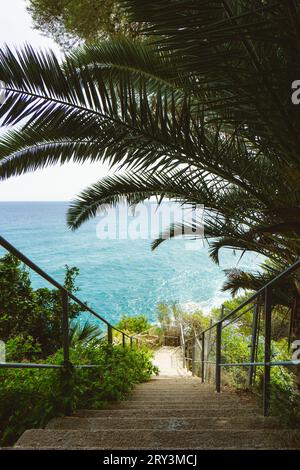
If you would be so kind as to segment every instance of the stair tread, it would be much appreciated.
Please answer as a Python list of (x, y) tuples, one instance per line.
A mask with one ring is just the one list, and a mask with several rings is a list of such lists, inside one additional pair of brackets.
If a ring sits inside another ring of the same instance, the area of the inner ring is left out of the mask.
[[(192, 417), (201, 417), (205, 416), (209, 417), (216, 416), (230, 416), (236, 414), (236, 410), (231, 408), (221, 408), (217, 409), (213, 408), (209, 409), (205, 408), (201, 409), (197, 407), (191, 408), (182, 408), (180, 409), (163, 407), (159, 409), (155, 408), (151, 410), (147, 409), (135, 409), (131, 408), (115, 409), (87, 410), (79, 410), (74, 413), (74, 416), (81, 417), (96, 417), (115, 416), (150, 417), (154, 416), (163, 417), (175, 417), (179, 416)], [(255, 416), (257, 413), (252, 409), (247, 409), (241, 408), (238, 413), (241, 416)]]
[(151, 410), (155, 409), (159, 410), (164, 409), (197, 409), (201, 410), (209, 409), (207, 410), (222, 409), (234, 409), (235, 411), (239, 411), (245, 409), (252, 409), (257, 412), (259, 408), (255, 408), (249, 404), (245, 404), (235, 403), (233, 408), (232, 403), (215, 402), (215, 403), (191, 402), (169, 402), (163, 403), (160, 401), (154, 402), (156, 401), (125, 401), (114, 404), (110, 404), (106, 405), (105, 409), (109, 410), (130, 409)]
[(271, 418), (264, 418), (260, 416), (238, 417), (228, 417), (224, 416), (218, 417), (204, 417), (200, 418), (188, 417), (152, 417), (148, 418), (128, 417), (125, 419), (118, 417), (113, 417), (109, 416), (102, 418), (89, 418), (71, 417), (55, 418), (50, 421), (46, 427), (48, 429), (86, 429), (93, 430), (126, 429), (128, 428), (138, 430), (187, 430), (191, 429), (196, 430), (202, 430), (207, 428), (226, 429), (230, 429), (237, 428), (241, 429), (264, 428), (279, 428), (283, 430), (284, 426), (278, 424), (278, 420)]
[(299, 448), (300, 430), (267, 430), (254, 429), (216, 430), (202, 430), (196, 433), (192, 430), (175, 430), (171, 431), (161, 430), (141, 432), (137, 430), (108, 430), (100, 431), (78, 430), (66, 430), (35, 429), (25, 431), (14, 448), (59, 448), (64, 449), (79, 448), (116, 449), (182, 449), (237, 448), (259, 449), (270, 448), (276, 449), (281, 448)]

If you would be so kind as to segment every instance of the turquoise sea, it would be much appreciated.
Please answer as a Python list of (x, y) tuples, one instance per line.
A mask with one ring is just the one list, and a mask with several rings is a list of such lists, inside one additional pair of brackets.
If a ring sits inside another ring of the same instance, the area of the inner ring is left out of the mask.
[[(206, 311), (213, 305), (220, 305), (227, 296), (220, 291), (225, 278), (223, 270), (235, 267), (253, 270), (257, 269), (261, 260), (256, 254), (247, 254), (240, 259), (240, 253), (235, 254), (229, 250), (222, 250), (220, 267), (213, 263), (209, 258), (208, 249), (200, 244), (197, 250), (186, 249), (186, 243), (181, 239), (164, 242), (156, 251), (151, 252), (149, 240), (108, 240), (96, 238), (97, 219), (88, 222), (76, 232), (72, 232), (67, 228), (66, 219), (67, 202), (0, 202), (0, 234), (59, 281), (63, 282), (64, 265), (77, 266), (80, 270), (77, 284), (80, 288), (78, 296), (114, 324), (123, 313), (133, 315), (142, 313), (147, 315), (151, 320), (155, 320), (155, 309), (158, 302), (179, 303), (188, 309), (197, 304)], [(35, 287), (44, 286), (45, 282), (33, 274), (32, 280)]]

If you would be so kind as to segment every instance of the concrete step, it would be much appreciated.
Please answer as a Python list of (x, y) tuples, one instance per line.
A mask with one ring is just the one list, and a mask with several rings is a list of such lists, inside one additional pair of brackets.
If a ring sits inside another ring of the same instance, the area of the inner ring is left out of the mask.
[(300, 448), (300, 431), (272, 430), (267, 431), (262, 429), (248, 430), (243, 429), (233, 430), (203, 430), (195, 432), (194, 430), (171, 431), (161, 430), (152, 431), (120, 430), (93, 431), (83, 430), (68, 430), (34, 429), (25, 432), (18, 441), (15, 447), (26, 449), (138, 449), (273, 449)]
[[(155, 392), (168, 393), (166, 392), (174, 393), (182, 391), (182, 392), (207, 393), (212, 393), (212, 394), (216, 393), (214, 389), (206, 388), (196, 385), (185, 385), (167, 386), (169, 387), (163, 386), (157, 386), (149, 385), (148, 387), (144, 387), (138, 386), (135, 387), (135, 390), (139, 392), (144, 392), (151, 393)], [(231, 393), (229, 392), (223, 392), (226, 393)]]
[(147, 395), (133, 394), (129, 396), (126, 402), (129, 403), (144, 403), (145, 405), (150, 404), (172, 405), (178, 403), (184, 403), (197, 406), (206, 405), (222, 404), (227, 405), (231, 405), (232, 407), (248, 405), (257, 408), (258, 404), (254, 397), (239, 397), (236, 395), (228, 395), (224, 396), (200, 394), (196, 395), (192, 394), (191, 395), (187, 394), (156, 394)]
[(217, 401), (204, 403), (199, 400), (198, 402), (194, 401), (184, 400), (186, 401), (168, 401), (164, 402), (157, 400), (159, 401), (128, 401), (121, 402), (111, 403), (106, 404), (105, 409), (109, 410), (116, 409), (131, 409), (150, 410), (173, 409), (197, 409), (202, 410), (205, 414), (205, 410), (230, 409), (236, 412), (248, 408), (258, 412), (258, 407), (254, 408), (252, 404), (242, 404), (238, 402), (235, 402), (234, 405), (230, 402)]
[[(202, 383), (200, 378), (198, 377), (192, 377), (190, 374), (189, 376), (181, 377), (175, 376), (177, 377), (173, 377), (165, 376), (167, 377), (160, 376), (151, 378), (148, 382), (143, 382), (149, 384), (166, 385), (164, 386), (175, 384), (175, 383), (179, 384), (188, 385), (196, 384), (200, 384)], [(211, 384), (207, 383), (204, 385), (210, 385), (211, 387)]]
[[(155, 376), (150, 379), (147, 383), (165, 383), (163, 384), (178, 383), (188, 384), (197, 383), (201, 383), (201, 379), (198, 377), (186, 376), (182, 377), (176, 376), (177, 377), (163, 376)], [(206, 385), (210, 385), (207, 382)]]
[(201, 378), (190, 375), (186, 376), (176, 376), (172, 377), (168, 376), (161, 375), (157, 376), (153, 376), (147, 383), (155, 383), (153, 382), (160, 383), (188, 383), (201, 383)]
[(136, 386), (141, 387), (156, 386), (161, 387), (169, 387), (173, 385), (174, 384), (185, 386), (199, 386), (209, 388), (213, 388), (213, 384), (211, 383), (204, 383), (199, 379), (195, 379), (190, 378), (186, 379), (176, 379), (166, 380), (168, 379), (163, 380), (151, 379), (150, 381), (141, 383)]
[(245, 417), (251, 416), (253, 417), (258, 415), (252, 408), (242, 408), (237, 410), (230, 407), (223, 408), (207, 407), (200, 408), (196, 407), (175, 408), (175, 407), (168, 408), (164, 406), (165, 407), (150, 409), (145, 409), (141, 408), (135, 409), (131, 408), (115, 409), (89, 410), (77, 410), (74, 414), (75, 417), (95, 418), (107, 417), (132, 418), (136, 417), (137, 418), (163, 418), (170, 417), (185, 418), (224, 417), (230, 417), (235, 416), (238, 412), (238, 416)]
[(261, 416), (235, 417), (230, 417), (222, 416), (220, 417), (182, 418), (164, 418), (160, 417), (152, 418), (138, 418), (126, 417), (126, 419), (117, 417), (91, 418), (68, 417), (52, 419), (46, 426), (47, 429), (67, 429), (110, 430), (125, 429), (144, 430), (192, 430), (215, 429), (233, 430), (234, 429), (260, 429), (277, 428), (282, 429), (285, 427), (278, 423), (278, 420), (274, 418), (265, 418)]
[(154, 388), (157, 389), (161, 388), (163, 389), (167, 389), (174, 390), (175, 385), (176, 386), (175, 390), (182, 387), (185, 388), (189, 389), (196, 388), (204, 390), (209, 390), (213, 391), (214, 389), (213, 385), (207, 384), (203, 384), (199, 381), (189, 381), (185, 382), (181, 381), (174, 382), (174, 381), (166, 383), (167, 382), (161, 381), (152, 381), (150, 382), (142, 383), (136, 385), (136, 389), (143, 389), (150, 390)]
[(152, 401), (159, 402), (157, 401), (166, 402), (164, 401), (171, 402), (176, 401), (187, 402), (217, 402), (228, 402), (235, 403), (240, 401), (239, 397), (234, 395), (224, 395), (220, 396), (216, 395), (199, 393), (198, 394), (192, 393), (149, 393), (143, 393), (137, 392), (132, 394), (126, 399), (129, 401)]
[(174, 393), (172, 394), (179, 393), (196, 393), (211, 394), (220, 396), (223, 395), (238, 395), (230, 390), (223, 390), (218, 394), (214, 389), (206, 387), (202, 387), (197, 385), (188, 386), (184, 385), (184, 386), (177, 385), (173, 387), (166, 387), (150, 386), (146, 387), (139, 387), (137, 385), (134, 389), (134, 393), (142, 393), (146, 394), (157, 393)]
[[(177, 376), (173, 377), (167, 376), (158, 375), (160, 376), (152, 376), (147, 382), (143, 382), (143, 384), (156, 383), (178, 382), (185, 383), (201, 383), (202, 381), (203, 380), (199, 377), (193, 376), (192, 375), (183, 377)], [(209, 383), (205, 381), (205, 385), (209, 385)]]
[[(166, 383), (161, 381), (159, 382), (154, 382), (139, 384), (135, 386), (136, 390), (146, 390), (150, 392), (154, 390), (170, 391), (174, 391), (182, 389), (183, 390), (200, 390), (215, 393), (215, 388), (210, 385), (205, 385), (198, 381), (196, 382), (176, 382)], [(229, 389), (224, 389), (229, 392)]]

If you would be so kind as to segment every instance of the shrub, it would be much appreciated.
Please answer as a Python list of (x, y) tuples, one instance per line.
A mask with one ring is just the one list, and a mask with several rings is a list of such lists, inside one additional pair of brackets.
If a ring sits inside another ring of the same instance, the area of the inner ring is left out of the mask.
[(6, 348), (6, 358), (7, 362), (23, 362), (21, 361), (33, 362), (40, 358), (41, 352), (41, 348), (39, 344), (30, 336), (25, 336), (21, 334), (9, 339), (5, 344)]
[(141, 315), (133, 316), (122, 315), (122, 316), (117, 326), (120, 330), (126, 331), (130, 333), (140, 333), (148, 331), (151, 327), (150, 323), (145, 315)]
[[(34, 290), (31, 285), (29, 273), (25, 266), (14, 256), (8, 254), (0, 258), (0, 339), (5, 342), (20, 335), (24, 338), (31, 337), (34, 341), (40, 345), (40, 350), (39, 357), (44, 358), (53, 353), (62, 345), (61, 319), (61, 314), (62, 306), (61, 293), (56, 289), (42, 288)], [(70, 268), (66, 266), (64, 286), (71, 292), (76, 292), (75, 280), (79, 272), (77, 268)], [(69, 304), (69, 315), (71, 319), (77, 318), (83, 309), (71, 301)]]
[[(0, 418), (1, 428), (0, 441), (1, 445), (11, 445), (27, 428), (43, 427), (52, 417), (65, 415), (66, 408), (72, 410), (80, 407), (87, 408), (101, 408), (106, 401), (123, 399), (136, 383), (148, 380), (156, 370), (150, 361), (152, 352), (146, 349), (140, 349), (118, 346), (111, 346), (103, 342), (101, 343), (95, 341), (84, 345), (79, 343), (76, 347), (70, 350), (70, 358), (73, 364), (93, 364), (100, 367), (89, 369), (73, 369), (70, 374), (70, 380), (66, 383), (66, 371), (59, 369), (0, 369)], [(46, 363), (62, 364), (63, 354), (60, 350), (52, 356), (47, 358)]]

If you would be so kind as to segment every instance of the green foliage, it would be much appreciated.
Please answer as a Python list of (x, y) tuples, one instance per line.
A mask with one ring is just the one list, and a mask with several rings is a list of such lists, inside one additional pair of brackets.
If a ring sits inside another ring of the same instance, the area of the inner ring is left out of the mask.
[[(251, 305), (246, 305), (245, 307), (241, 308), (237, 314), (238, 315), (242, 314), (242, 312), (245, 312), (239, 320), (238, 323), (238, 328), (240, 333), (246, 336), (249, 336), (251, 332), (253, 315), (253, 307), (248, 313), (247, 311)], [(244, 294), (224, 301), (223, 304), (224, 307), (223, 314), (224, 317), (238, 307), (249, 298), (253, 294), (249, 293)], [(222, 308), (212, 308), (210, 317), (214, 320), (212, 321), (217, 321), (221, 319), (222, 313)]]
[(158, 303), (156, 307), (156, 313), (158, 322), (163, 330), (167, 330), (174, 321), (174, 317), (172, 315), (172, 310), (167, 304), (163, 303)]
[(163, 329), (167, 329), (171, 326), (177, 326), (181, 322), (184, 327), (189, 327), (188, 326), (196, 331), (201, 331), (208, 324), (208, 319), (204, 316), (202, 311), (198, 309), (195, 309), (191, 311), (184, 310), (179, 304), (175, 303), (169, 305), (165, 303), (158, 303), (156, 307), (156, 313), (158, 322)]
[[(239, 329), (229, 326), (223, 330), (222, 337), (222, 362), (233, 363), (249, 362), (250, 352), (250, 336), (245, 334), (244, 332)], [(246, 387), (246, 383), (248, 368), (240, 367), (230, 367), (225, 370), (224, 374), (226, 375), (227, 380), (237, 388), (242, 389)]]
[[(34, 369), (14, 370), (10, 369), (0, 370), (0, 418), (1, 428), (0, 441), (2, 445), (10, 445), (28, 428), (44, 426), (52, 417), (64, 415), (67, 409), (71, 411), (77, 408), (101, 408), (106, 401), (123, 399), (135, 384), (149, 379), (156, 369), (151, 362), (152, 352), (146, 349), (132, 349), (120, 346), (113, 346), (95, 341), (84, 345), (79, 344), (70, 351), (70, 358), (73, 364), (94, 364), (100, 367), (92, 369), (71, 369), (66, 377), (66, 370), (50, 369)], [(46, 363), (61, 364), (63, 360), (63, 354), (60, 349), (57, 353), (47, 359)]]
[(164, 340), (164, 345), (166, 342), (171, 346), (176, 346), (180, 343), (181, 327), (182, 327), (186, 342), (192, 339), (195, 333), (199, 334), (204, 328), (208, 326), (209, 319), (205, 317), (202, 311), (198, 309), (191, 311), (184, 310), (179, 304), (175, 303), (170, 305), (163, 303), (158, 303), (156, 309), (158, 324), (155, 329), (156, 333)]
[(142, 333), (148, 331), (151, 327), (151, 323), (150, 323), (145, 315), (140, 315), (132, 316), (122, 315), (122, 316), (118, 324), (117, 323), (117, 328), (118, 328), (129, 333)]
[(88, 320), (83, 321), (79, 320), (76, 321), (72, 321), (69, 327), (69, 331), (70, 343), (71, 346), (76, 346), (77, 343), (87, 343), (100, 338), (102, 334), (102, 330), (100, 329), (99, 325)]
[(38, 29), (48, 36), (52, 37), (57, 43), (64, 47), (69, 47), (83, 40), (89, 42), (102, 38), (106, 38), (121, 33), (133, 36), (138, 32), (138, 25), (129, 21), (128, 15), (121, 9), (118, 0), (29, 0), (28, 10), (32, 17), (35, 29)]
[(281, 367), (271, 369), (271, 393), (270, 412), (271, 414), (280, 418), (281, 422), (285, 423), (289, 427), (300, 427), (300, 401), (299, 394), (295, 386), (295, 377), (287, 368)]
[[(37, 356), (44, 357), (55, 352), (62, 345), (61, 332), (61, 322), (62, 302), (60, 292), (56, 289), (42, 288), (34, 290), (32, 287), (28, 270), (12, 255), (8, 254), (0, 258), (0, 339), (6, 342), (10, 339), (17, 340), (14, 338), (19, 337), (18, 341), (33, 341), (41, 347), (39, 353), (35, 352)], [(75, 280), (79, 272), (77, 268), (70, 268), (66, 266), (65, 280), (64, 285), (71, 292), (76, 292)], [(75, 319), (83, 310), (78, 305), (70, 302), (69, 307), (69, 315), (71, 319)], [(16, 354), (15, 361), (20, 355), (15, 347)]]
[(30, 336), (24, 336), (20, 334), (20, 335), (8, 339), (5, 344), (6, 348), (6, 361), (9, 362), (34, 362), (41, 357), (41, 348), (38, 342)]

